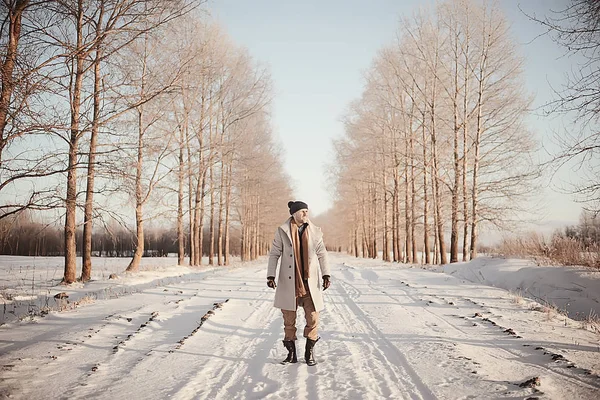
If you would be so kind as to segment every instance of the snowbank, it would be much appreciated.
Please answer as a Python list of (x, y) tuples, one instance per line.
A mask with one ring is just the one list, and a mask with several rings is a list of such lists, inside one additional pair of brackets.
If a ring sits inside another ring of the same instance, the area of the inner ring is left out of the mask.
[(592, 315), (596, 316), (600, 315), (600, 271), (596, 271), (583, 267), (553, 266), (540, 266), (529, 260), (482, 257), (469, 262), (451, 264), (443, 266), (443, 271), (458, 278), (468, 281), (509, 290), (515, 294), (532, 299), (544, 304), (552, 305), (567, 313), (570, 318), (580, 320)]

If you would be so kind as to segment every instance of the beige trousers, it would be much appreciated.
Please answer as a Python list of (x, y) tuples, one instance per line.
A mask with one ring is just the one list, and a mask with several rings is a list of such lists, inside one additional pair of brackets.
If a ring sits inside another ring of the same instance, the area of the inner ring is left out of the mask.
[(316, 311), (313, 301), (309, 292), (305, 296), (296, 298), (296, 310), (292, 311), (288, 310), (282, 310), (284, 323), (284, 340), (296, 340), (296, 319), (298, 306), (303, 307), (305, 315), (306, 323), (304, 330), (304, 337), (314, 340), (317, 340), (319, 312)]

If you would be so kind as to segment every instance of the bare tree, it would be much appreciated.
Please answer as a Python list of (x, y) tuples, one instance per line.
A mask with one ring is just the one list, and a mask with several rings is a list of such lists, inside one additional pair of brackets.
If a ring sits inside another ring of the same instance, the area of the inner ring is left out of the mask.
[[(48, 0), (30, 1), (5, 0), (0, 3), (0, 14), (4, 16), (0, 28), (0, 65), (2, 80), (0, 95), (0, 194), (10, 194), (12, 201), (0, 204), (0, 219), (9, 217), (26, 209), (43, 210), (54, 209), (60, 205), (60, 201), (49, 177), (65, 172), (56, 152), (47, 153), (34, 144), (36, 135), (46, 133), (59, 127), (55, 115), (50, 108), (43, 115), (38, 108), (43, 102), (43, 94), (48, 91), (48, 80), (45, 75), (47, 68), (52, 68), (62, 55), (53, 48), (41, 54), (40, 49), (45, 31), (58, 23), (51, 12), (46, 11)], [(48, 148), (55, 144), (48, 142)]]
[[(141, 100), (150, 97), (165, 101), (169, 100), (157, 97), (157, 93), (166, 93), (173, 85), (177, 78), (178, 68), (174, 66), (175, 75), (165, 76), (163, 67), (168, 64), (165, 59), (164, 48), (159, 45), (160, 41), (146, 33), (138, 47), (139, 62), (136, 73), (137, 77), (136, 86), (137, 92), (133, 97), (133, 102), (138, 104), (135, 110), (135, 126), (137, 131), (135, 148), (136, 152), (134, 168), (135, 173), (134, 180), (135, 211), (136, 225), (136, 251), (126, 271), (136, 272), (139, 268), (139, 264), (144, 253), (144, 214), (143, 207), (148, 201), (156, 185), (167, 176), (169, 170), (165, 171), (161, 170), (163, 158), (170, 156), (172, 135), (167, 135), (165, 141), (160, 140), (154, 127), (159, 121), (165, 118), (163, 108), (156, 103), (145, 103)], [(150, 169), (145, 161), (146, 151), (152, 157)], [(145, 177), (145, 171), (149, 171), (149, 175)]]
[(102, 28), (104, 17), (105, 7), (104, 0), (99, 3), (98, 15), (95, 24), (95, 31), (94, 58), (92, 62), (94, 75), (93, 92), (93, 109), (91, 133), (88, 157), (88, 164), (86, 194), (84, 209), (83, 245), (82, 254), (82, 268), (81, 281), (85, 282), (91, 279), (91, 275), (92, 265), (91, 261), (92, 245), (92, 228), (94, 183), (95, 177), (96, 150), (100, 125), (101, 93), (101, 62), (103, 51), (103, 46), (102, 41), (104, 32)]
[[(81, 280), (88, 280), (91, 275), (91, 254), (94, 249), (93, 220), (104, 213), (116, 218), (120, 211), (99, 206), (103, 194), (108, 204), (117, 202), (124, 192), (134, 198), (136, 214), (135, 254), (127, 270), (135, 271), (147, 245), (154, 251), (160, 240), (143, 229), (148, 218), (164, 216), (173, 211), (161, 194), (177, 194), (177, 237), (180, 264), (184, 254), (184, 215), (189, 214), (191, 264), (200, 263), (206, 196), (210, 196), (218, 214), (217, 240), (210, 240), (216, 245), (219, 263), (229, 263), (230, 242), (236, 238), (235, 210), (244, 202), (239, 177), (247, 158), (239, 153), (247, 140), (249, 127), (255, 130), (262, 160), (256, 159), (257, 169), (251, 171), (251, 195), (248, 200), (250, 222), (247, 238), (251, 258), (268, 251), (270, 232), (282, 219), (269, 213), (286, 213), (279, 206), (291, 198), (287, 177), (266, 171), (260, 162), (271, 159), (274, 169), (281, 169), (278, 152), (270, 135), (269, 116), (265, 109), (270, 97), (270, 80), (264, 69), (251, 61), (245, 50), (235, 47), (218, 31), (190, 16), (192, 29), (186, 40), (181, 40), (188, 32), (172, 23), (200, 4), (201, 0), (137, 0), (6, 1), (0, 6), (30, 16), (30, 26), (37, 29), (38, 44), (52, 44), (42, 65), (21, 65), (8, 96), (12, 82), (3, 74), (3, 98), (9, 100), (2, 138), (2, 149), (27, 133), (51, 132), (66, 143), (69, 155), (66, 168), (60, 164), (62, 153), (24, 152), (29, 158), (7, 160), (0, 151), (1, 171), (16, 171), (16, 162), (27, 161), (29, 170), (0, 180), (0, 191), (21, 178), (43, 177), (66, 172), (65, 217), (65, 284), (75, 280), (76, 241), (83, 239), (83, 266)], [(31, 87), (44, 88), (39, 82), (49, 86), (56, 101), (49, 114), (17, 107), (37, 103), (24, 100)], [(9, 218), (24, 207), (55, 207), (56, 203), (40, 202), (40, 189), (32, 191), (29, 201), (0, 205), (0, 218)], [(17, 18), (2, 26), (2, 47), (19, 48), (12, 35)], [(102, 246), (101, 255), (109, 247), (123, 255), (129, 250), (126, 242), (111, 234), (110, 244), (99, 239)], [(77, 229), (76, 207), (84, 207), (83, 235)], [(77, 188), (86, 177), (86, 200), (79, 205)], [(37, 113), (52, 121), (47, 126), (33, 120)], [(208, 172), (215, 181), (214, 191), (206, 191)], [(176, 189), (164, 182), (176, 173)], [(41, 72), (38, 81), (21, 79)], [(12, 60), (10, 55), (2, 64), (4, 73)], [(51, 190), (47, 192), (59, 202), (60, 194)], [(28, 30), (26, 44), (34, 37)], [(16, 126), (26, 119), (30, 126)], [(88, 175), (78, 173), (85, 165)], [(44, 18), (33, 18), (35, 10)], [(19, 65), (18, 51), (13, 65)]]
[[(362, 240), (363, 256), (373, 256), (378, 238), (387, 239), (379, 227), (386, 227), (388, 217), (375, 217), (383, 208), (377, 202), (390, 191), (394, 198), (391, 217), (394, 235), (394, 252), (403, 253), (401, 259), (411, 263), (417, 260), (416, 236), (421, 229), (423, 236), (424, 262), (431, 263), (429, 243), (429, 208), (433, 213), (434, 262), (447, 263), (445, 235), (449, 216), (451, 261), (458, 261), (460, 213), (463, 218), (463, 259), (466, 259), (468, 224), (471, 232), (471, 258), (475, 257), (480, 223), (488, 223), (501, 226), (511, 223), (523, 208), (521, 202), (535, 183), (537, 172), (530, 155), (536, 146), (522, 123), (531, 101), (521, 86), (522, 64), (509, 37), (505, 20), (495, 5), (485, 2), (481, 4), (468, 0), (450, 0), (438, 5), (434, 11), (423, 10), (410, 19), (403, 20), (395, 45), (387, 47), (377, 55), (368, 74), (367, 85), (360, 99), (352, 104), (346, 125), (346, 138), (336, 142), (336, 160), (341, 166), (332, 170), (336, 176), (336, 190), (346, 204), (352, 204), (359, 234), (348, 232), (348, 242)], [(365, 172), (353, 168), (363, 159), (370, 160)], [(388, 165), (392, 167), (393, 184), (387, 184)], [(382, 148), (394, 150), (389, 156)], [(402, 221), (405, 229), (399, 232)]]
[(557, 133), (555, 138), (561, 149), (559, 153), (554, 155), (551, 167), (557, 169), (572, 161), (578, 164), (580, 181), (571, 183), (571, 191), (581, 201), (586, 204), (584, 209), (600, 214), (600, 166), (597, 161), (600, 150), (599, 112), (600, 108), (600, 38), (600, 3), (593, 0), (570, 0), (564, 8), (554, 11), (548, 16), (542, 17), (526, 14), (531, 19), (547, 29), (546, 33), (570, 55), (576, 55), (577, 65), (570, 70), (562, 87), (553, 89), (557, 98), (546, 105), (547, 112), (562, 114), (572, 119), (572, 127)]

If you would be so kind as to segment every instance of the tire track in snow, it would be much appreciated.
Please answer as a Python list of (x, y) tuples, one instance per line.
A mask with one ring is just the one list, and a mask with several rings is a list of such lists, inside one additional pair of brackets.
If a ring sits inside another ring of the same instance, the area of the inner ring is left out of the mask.
[[(527, 346), (521, 351), (513, 350), (505, 346), (500, 345), (495, 341), (491, 341), (486, 344), (506, 354), (502, 359), (508, 362), (512, 362), (519, 359), (521, 364), (538, 370), (538, 374), (548, 373), (564, 379), (575, 385), (583, 385), (590, 389), (600, 390), (600, 384), (597, 379), (578, 374), (572, 369), (568, 369), (553, 360), (549, 357), (548, 364), (542, 364), (524, 361), (531, 356), (536, 357), (540, 354), (532, 350), (538, 346), (525, 339)], [(506, 328), (500, 326), (495, 323), (480, 323), (476, 325), (490, 331), (493, 335), (502, 337), (510, 341), (523, 339), (515, 337), (514, 338), (508, 337), (502, 331)], [(440, 316), (431, 310), (426, 309), (430, 314), (434, 315), (465, 335), (466, 339), (472, 336), (468, 332), (460, 328), (448, 318), (444, 316)], [(468, 298), (459, 297), (455, 302), (459, 301), (468, 306), (482, 306)], [(465, 329), (476, 328), (474, 325), (466, 325)], [(433, 294), (428, 295), (437, 298), (441, 298), (439, 295)], [(461, 318), (458, 314), (451, 317)], [(464, 317), (464, 321), (472, 321)], [(471, 310), (474, 314), (476, 310)]]
[[(527, 342), (528, 346), (518, 350), (514, 350), (507, 347), (512, 344), (504, 341), (503, 345), (491, 340), (483, 343), (488, 349), (495, 349), (493, 358), (512, 365), (515, 369), (515, 364), (532, 369), (534, 375), (549, 376), (550, 378), (566, 380), (575, 387), (583, 386), (591, 390), (600, 390), (600, 384), (595, 380), (587, 376), (577, 374), (572, 370), (549, 360), (547, 364), (526, 361), (532, 357), (539, 357), (539, 353), (532, 351), (536, 346), (532, 343)], [(450, 343), (463, 340), (468, 344), (472, 336), (468, 331), (473, 325), (458, 326), (453, 320), (461, 317), (457, 315), (440, 315), (425, 305), (422, 309), (449, 328), (455, 331), (454, 335), (445, 335), (455, 339), (442, 339)], [(415, 303), (423, 302), (409, 292), (418, 292), (419, 288), (410, 285), (401, 280), (394, 281), (400, 284), (396, 288)], [(473, 314), (482, 306), (468, 298), (460, 297), (452, 300), (456, 309), (460, 308), (455, 305), (459, 302), (473, 309)], [(383, 294), (392, 300), (399, 303), (400, 299), (384, 290), (369, 283), (370, 289)], [(430, 296), (444, 301), (444, 305), (448, 305), (448, 301), (436, 294), (429, 293), (419, 297)], [(477, 324), (487, 330), (498, 327), (489, 324)], [(491, 332), (494, 336), (498, 335), (505, 339), (506, 335), (501, 331)], [(509, 338), (511, 342), (520, 338)]]
[[(205, 338), (219, 328), (219, 323), (212, 323), (234, 303), (242, 301), (248, 290), (247, 278), (248, 270), (242, 271), (243, 277), (238, 277), (239, 272), (222, 270), (231, 274), (224, 278), (221, 274), (210, 276), (218, 281), (210, 279), (198, 283), (195, 297), (183, 307), (181, 302), (169, 302), (159, 309), (159, 315), (146, 327), (148, 331), (116, 354), (107, 364), (100, 367), (98, 372), (93, 375), (88, 386), (77, 391), (75, 398), (86, 398), (86, 390), (92, 397), (99, 392), (108, 397), (161, 398), (170, 397), (186, 386), (199, 371), (203, 369), (202, 360), (218, 358), (219, 343), (204, 342), (200, 337)], [(198, 326), (201, 316), (213, 307), (213, 303), (222, 301), (226, 297), (232, 299), (206, 321), (196, 334), (190, 335)], [(194, 391), (189, 391), (182, 398), (198, 398)], [(251, 292), (251, 303), (255, 304), (262, 300)], [(142, 385), (136, 384), (132, 386), (132, 377), (137, 377), (136, 382), (143, 381)], [(178, 342), (187, 335), (184, 345)], [(217, 366), (222, 367), (222, 361), (218, 360)], [(200, 382), (201, 386), (206, 386), (206, 382)], [(225, 318), (226, 323), (230, 323), (230, 319)]]
[[(391, 336), (400, 341), (402, 351), (386, 335), (382, 329), (378, 329), (379, 334), (387, 340), (404, 358), (404, 362), (410, 365), (415, 375), (423, 374), (420, 382), (430, 392), (434, 391), (442, 398), (456, 398), (456, 391), (463, 385), (471, 385), (479, 379), (471, 373), (472, 367), (467, 369), (469, 358), (456, 357), (454, 343), (437, 330), (437, 325), (430, 322), (433, 316), (437, 320), (438, 316), (430, 313), (426, 305), (421, 301), (408, 294), (406, 287), (412, 287), (404, 282), (400, 285), (392, 281), (391, 285), (380, 282), (376, 272), (372, 271), (360, 271), (365, 281), (365, 296), (378, 298), (382, 295), (393, 301), (391, 303), (381, 302), (389, 305), (390, 311), (395, 310), (387, 318), (382, 316), (379, 311), (375, 314), (377, 318), (372, 322), (374, 327), (382, 323), (393, 331)], [(408, 315), (412, 322), (407, 326), (412, 335), (400, 334), (397, 330), (397, 325), (388, 323), (396, 318), (405, 318)], [(349, 295), (357, 299), (363, 295), (363, 291), (352, 284), (346, 282)], [(441, 336), (429, 336), (432, 326)], [(415, 313), (406, 304), (415, 305), (419, 313)], [(373, 302), (366, 301), (365, 306), (373, 305), (377, 309)], [(404, 354), (410, 355), (410, 363)], [(400, 291), (391, 296), (389, 292)]]
[[(157, 304), (151, 304), (143, 307), (135, 315), (130, 316), (138, 323), (130, 325), (129, 330), (119, 332), (110, 336), (102, 335), (95, 339), (99, 347), (106, 347), (106, 341), (113, 341), (117, 338), (117, 343), (109, 354), (104, 354), (96, 363), (93, 369), (84, 375), (77, 384), (65, 392), (69, 398), (84, 398), (107, 392), (122, 381), (126, 381), (128, 374), (135, 370), (145, 363), (148, 358), (160, 357), (181, 344), (177, 342), (196, 327), (200, 318), (210, 307), (205, 304), (206, 300), (198, 297), (198, 290), (185, 301), (168, 301)], [(97, 342), (104, 340), (104, 344)], [(192, 312), (194, 317), (189, 317)]]
[[(19, 389), (17, 397), (21, 395), (26, 399), (35, 398), (62, 396), (72, 388), (81, 386), (88, 376), (109, 353), (106, 341), (111, 342), (110, 347), (116, 346), (121, 339), (134, 332), (136, 324), (130, 322), (136, 319), (142, 311), (142, 306), (136, 306), (107, 315), (102, 318), (93, 321), (93, 325), (87, 325), (85, 317), (81, 321), (75, 320), (75, 331), (56, 332), (51, 330), (43, 339), (38, 336), (36, 342), (31, 345), (21, 345), (12, 353), (23, 354), (50, 354), (46, 356), (32, 358), (19, 358), (20, 362), (12, 372), (18, 380), (26, 380), (28, 384)], [(58, 393), (49, 392), (45, 384), (59, 378), (63, 384), (63, 389)], [(55, 315), (54, 318), (62, 319), (64, 315)], [(35, 350), (41, 346), (45, 347), (44, 351)], [(123, 314), (132, 316), (130, 318), (124, 317)], [(83, 364), (81, 360), (88, 361)], [(54, 343), (50, 348), (47, 346)]]
[[(263, 291), (260, 295), (249, 303), (257, 305), (250, 313), (238, 319), (243, 323), (234, 327), (221, 324), (221, 320), (229, 321), (235, 319), (229, 316), (241, 307), (235, 303), (240, 301), (230, 301), (229, 305), (233, 310), (213, 317), (207, 325), (207, 330), (197, 337), (187, 343), (188, 348), (211, 345), (212, 349), (195, 368), (199, 371), (191, 376), (187, 377), (185, 382), (169, 395), (174, 399), (203, 398), (211, 399), (250, 398), (260, 399), (278, 390), (279, 384), (261, 372), (262, 366), (267, 364), (269, 352), (278, 340), (280, 327), (275, 315), (279, 310), (273, 308), (271, 302), (264, 299), (267, 292)], [(247, 336), (245, 332), (251, 332), (257, 334), (249, 340), (226, 340), (238, 336)], [(271, 321), (266, 328), (264, 323), (267, 319)], [(217, 362), (214, 358), (221, 359)], [(226, 362), (224, 366), (222, 359)]]
[[(364, 338), (360, 338), (361, 345), (354, 344), (355, 339), (345, 343), (351, 356), (354, 370), (362, 371), (370, 375), (369, 381), (365, 388), (372, 392), (370, 399), (378, 396), (422, 399), (431, 399), (435, 397), (411, 366), (402, 352), (390, 342), (358, 305), (354, 299), (360, 296), (360, 291), (347, 281), (352, 271), (346, 270), (342, 277), (333, 287), (339, 295), (340, 302), (330, 301), (333, 307), (331, 315), (332, 320), (343, 326), (348, 333), (358, 331)], [(358, 383), (361, 378), (354, 373)], [(389, 383), (401, 383), (393, 386)], [(341, 365), (336, 368), (343, 368)]]

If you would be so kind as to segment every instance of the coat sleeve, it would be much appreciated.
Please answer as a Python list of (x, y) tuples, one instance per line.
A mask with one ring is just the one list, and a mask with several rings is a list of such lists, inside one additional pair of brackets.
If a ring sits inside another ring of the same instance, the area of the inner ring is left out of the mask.
[(321, 234), (315, 249), (319, 262), (321, 270), (322, 275), (330, 275), (330, 270), (328, 262), (328, 256), (326, 248), (324, 244), (323, 238), (322, 234)]
[(276, 272), (278, 261), (282, 253), (283, 245), (281, 234), (281, 230), (278, 228), (275, 233), (275, 236), (270, 250), (269, 257), (267, 272), (267, 277), (271, 276), (274, 277), (276, 276)]

